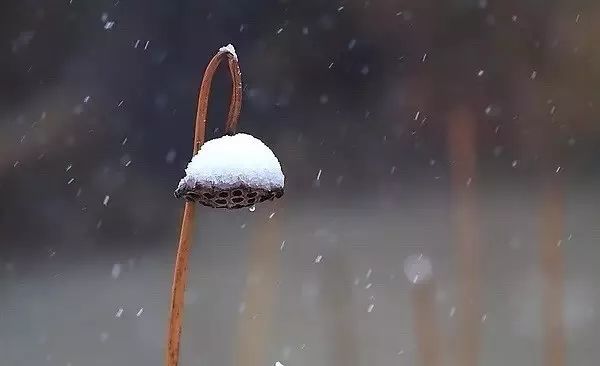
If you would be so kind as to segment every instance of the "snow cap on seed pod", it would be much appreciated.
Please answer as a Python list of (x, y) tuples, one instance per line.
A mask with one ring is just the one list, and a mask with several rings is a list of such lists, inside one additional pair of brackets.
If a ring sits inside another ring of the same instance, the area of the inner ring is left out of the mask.
[(206, 142), (192, 159), (185, 170), (186, 176), (181, 180), (175, 193), (176, 198), (184, 197), (189, 200), (198, 202), (206, 206), (212, 207), (233, 209), (251, 206), (257, 203), (282, 197), (284, 188), (284, 176), (279, 161), (271, 150), (260, 140), (248, 134), (240, 133), (232, 135), (227, 135)]

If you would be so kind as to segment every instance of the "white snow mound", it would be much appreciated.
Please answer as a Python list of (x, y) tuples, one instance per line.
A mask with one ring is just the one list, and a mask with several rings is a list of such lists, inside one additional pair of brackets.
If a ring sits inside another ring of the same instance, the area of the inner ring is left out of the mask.
[(260, 188), (269, 190), (284, 187), (284, 176), (279, 161), (271, 150), (260, 140), (248, 134), (239, 133), (231, 136), (227, 135), (209, 141), (202, 145), (199, 151), (192, 159), (185, 170), (186, 175), (180, 182), (178, 188), (186, 187), (193, 190), (197, 184), (204, 186), (226, 189), (244, 184), (254, 188)]
[(219, 49), (220, 52), (226, 52), (231, 53), (235, 60), (238, 60), (238, 56), (237, 55), (234, 46), (231, 44), (226, 45), (228, 46), (224, 46)]

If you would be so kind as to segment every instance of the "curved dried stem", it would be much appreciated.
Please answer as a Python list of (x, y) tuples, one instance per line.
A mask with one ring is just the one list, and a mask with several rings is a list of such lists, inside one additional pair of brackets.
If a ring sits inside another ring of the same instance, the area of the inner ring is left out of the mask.
[(230, 74), (232, 81), (232, 93), (230, 105), (225, 127), (225, 134), (231, 134), (235, 133), (241, 108), (242, 91), (241, 74), (237, 58), (228, 51), (219, 51), (211, 60), (208, 65), (205, 72), (200, 89), (198, 101), (195, 132), (194, 155), (196, 154), (200, 147), (204, 142), (206, 121), (211, 85), (214, 74), (220, 63), (227, 57), (228, 63)]
[[(195, 203), (187, 201), (185, 205), (182, 221), (172, 287), (168, 331), (166, 361), (166, 366), (178, 366), (179, 351), (182, 328), (184, 297), (187, 274), (187, 265), (191, 248), (191, 240), (195, 210)], [(227, 58), (232, 82), (232, 95), (225, 130), (227, 134), (234, 134), (241, 109), (241, 74), (237, 58), (228, 51), (219, 51), (211, 60), (206, 69), (200, 88), (195, 126), (193, 153), (195, 155), (203, 144), (205, 139), (206, 119), (212, 79), (220, 63)]]

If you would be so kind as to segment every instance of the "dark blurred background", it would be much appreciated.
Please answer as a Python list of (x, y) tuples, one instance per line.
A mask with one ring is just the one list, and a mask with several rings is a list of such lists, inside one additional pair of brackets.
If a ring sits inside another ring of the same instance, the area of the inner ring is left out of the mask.
[[(4, 0), (0, 6), (0, 365), (145, 365), (162, 363), (172, 265), (183, 203), (172, 196), (191, 154), (198, 87), (206, 65), (219, 47), (233, 42), (241, 62), (244, 101), (238, 130), (258, 136), (276, 152), (286, 174), (286, 194), (281, 201), (234, 213), (199, 209), (189, 285), (181, 364), (298, 365), (554, 365), (597, 365), (600, 330), (598, 271), (600, 126), (597, 121), (600, 90), (600, 4), (594, 1), (488, 0), (232, 1), (142, 0)], [(222, 70), (214, 81), (206, 137), (221, 136), (230, 92), (228, 73)], [(434, 269), (427, 281), (414, 281), (409, 275), (414, 265), (427, 272), (422, 259)]]

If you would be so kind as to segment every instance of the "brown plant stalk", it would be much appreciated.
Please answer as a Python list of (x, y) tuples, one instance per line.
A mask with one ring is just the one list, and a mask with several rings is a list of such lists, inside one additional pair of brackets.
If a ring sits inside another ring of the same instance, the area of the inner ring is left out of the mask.
[(479, 366), (480, 346), (481, 342), (480, 335), (480, 287), (479, 278), (481, 277), (479, 264), (482, 250), (479, 240), (479, 228), (475, 184), (471, 183), (471, 179), (476, 176), (477, 159), (476, 140), (476, 121), (469, 107), (460, 107), (449, 115), (448, 141), (449, 153), (452, 161), (451, 172), (452, 190), (455, 197), (454, 212), (455, 237), (457, 248), (459, 275), (459, 287), (461, 303), (458, 308), (458, 314), (460, 321), (460, 330), (457, 365), (464, 366)]
[(436, 366), (440, 364), (439, 339), (439, 331), (436, 317), (434, 300), (435, 286), (433, 279), (417, 285), (412, 288), (412, 296), (414, 316), (414, 329), (421, 366)]
[(542, 296), (543, 348), (543, 364), (547, 366), (564, 366), (566, 362), (566, 342), (563, 316), (564, 312), (564, 264), (563, 251), (559, 244), (564, 234), (564, 194), (559, 180), (551, 177), (547, 181), (542, 193), (543, 197), (541, 217), (541, 239), (540, 246), (541, 268), (544, 280)]
[[(180, 342), (182, 329), (184, 297), (187, 274), (187, 265), (191, 248), (191, 241), (195, 211), (195, 206), (194, 202), (187, 201), (184, 208), (172, 286), (170, 309), (170, 318), (168, 328), (166, 360), (166, 366), (178, 366)], [(228, 51), (220, 50), (211, 60), (206, 68), (199, 92), (198, 105), (195, 123), (195, 135), (193, 149), (193, 156), (197, 153), (204, 142), (208, 104), (212, 80), (217, 68), (223, 60), (228, 59), (229, 69), (232, 81), (232, 95), (225, 130), (228, 135), (235, 132), (241, 108), (241, 97), (242, 93), (241, 74), (237, 57)]]

